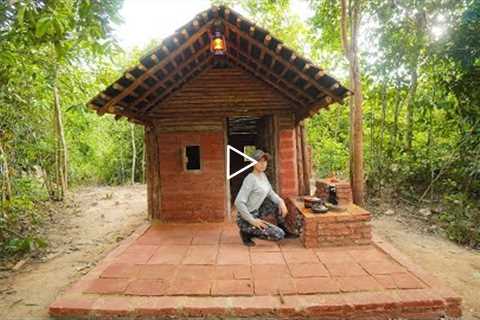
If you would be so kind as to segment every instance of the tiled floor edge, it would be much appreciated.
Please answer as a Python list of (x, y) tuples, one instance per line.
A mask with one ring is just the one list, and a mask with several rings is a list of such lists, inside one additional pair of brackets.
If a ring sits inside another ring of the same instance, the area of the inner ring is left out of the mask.
[[(105, 262), (108, 262), (111, 258), (116, 256), (122, 253), (126, 248), (130, 244), (136, 240), (141, 236), (148, 230), (151, 225), (150, 221), (146, 221), (138, 227), (127, 237), (119, 242), (116, 247), (105, 255), (94, 268), (74, 282), (66, 289), (67, 291), (78, 283), (89, 279), (96, 275), (104, 269)], [(64, 299), (65, 293), (57, 295), (56, 299), (48, 306), (50, 315), (53, 309), (54, 314), (55, 313), (56, 305), (57, 301)], [(89, 298), (85, 298), (87, 300), (91, 300)], [(85, 299), (80, 297), (80, 300)]]
[(462, 297), (453, 290), (445, 285), (444, 283), (434, 276), (425, 271), (422, 267), (414, 263), (412, 259), (408, 257), (384, 239), (373, 233), (372, 240), (372, 244), (401, 264), (410, 270), (417, 277), (431, 288), (439, 293), (446, 302), (448, 308), (461, 309)]
[[(291, 296), (281, 304), (279, 297), (266, 296), (262, 297), (223, 297), (214, 299), (208, 298), (184, 296), (152, 298), (147, 296), (140, 302), (133, 303), (117, 297), (106, 297), (93, 301), (89, 300), (61, 301), (50, 307), (50, 315), (55, 318), (104, 319), (109, 319), (113, 317), (123, 317), (128, 319), (172, 317), (180, 319), (204, 317), (209, 316), (224, 318), (240, 317), (259, 318), (269, 317), (286, 319), (291, 318), (320, 318), (325, 317), (329, 319), (356, 319), (361, 316), (386, 316), (390, 319), (407, 319), (414, 316), (424, 315), (427, 320), (429, 315), (434, 319), (439, 319), (446, 315), (453, 319), (461, 316), (456, 309), (446, 307), (440, 300), (422, 301), (417, 301), (413, 298), (409, 299), (399, 300), (393, 294), (381, 300), (370, 299), (355, 303), (355, 295), (352, 293), (352, 299), (345, 298), (340, 301), (323, 300), (321, 296)], [(315, 303), (317, 297), (319, 302)]]

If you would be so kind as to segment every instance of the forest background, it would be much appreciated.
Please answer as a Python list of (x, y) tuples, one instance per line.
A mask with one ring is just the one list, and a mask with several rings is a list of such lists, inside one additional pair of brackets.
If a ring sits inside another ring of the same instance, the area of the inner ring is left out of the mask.
[[(450, 239), (464, 245), (480, 248), (480, 0), (306, 0), (314, 14), (307, 20), (301, 19), (291, 8), (290, 0), (212, 0), (212, 4), (223, 3), (246, 12), (248, 18), (270, 31), (286, 44), (328, 70), (349, 87), (348, 67), (341, 36), (341, 4), (347, 5), (349, 22), (358, 21), (358, 52), (363, 100), (363, 137), (365, 198), (368, 204), (389, 203), (393, 207), (406, 203), (435, 213), (435, 222)], [(2, 1), (0, 7), (0, 257), (18, 256), (47, 245), (37, 233), (45, 219), (46, 208), (51, 201), (63, 201), (70, 191), (81, 185), (144, 183), (143, 128), (123, 120), (114, 121), (112, 117), (100, 117), (85, 106), (89, 99), (115, 80), (145, 52), (158, 42), (126, 52), (121, 50), (114, 38), (112, 25), (120, 22), (121, 0), (41, 0)], [(347, 104), (322, 111), (307, 121), (308, 139), (313, 149), (313, 160), (316, 177), (324, 177), (332, 173), (349, 178), (350, 110)]]

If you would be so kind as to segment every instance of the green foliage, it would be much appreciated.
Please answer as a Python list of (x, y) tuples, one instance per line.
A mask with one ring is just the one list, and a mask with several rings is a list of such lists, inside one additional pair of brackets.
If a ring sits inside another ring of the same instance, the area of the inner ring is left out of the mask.
[(444, 227), (447, 233), (448, 237), (452, 240), (465, 245), (473, 246), (480, 246), (480, 213), (478, 200), (475, 202), (469, 199), (463, 194), (452, 194), (445, 197), (443, 202), (446, 209), (440, 214), (440, 220), (444, 223)]
[[(445, 0), (409, 1), (362, 1), (361, 49), (361, 63), (364, 104), (364, 142), (365, 180), (369, 197), (379, 197), (390, 196), (415, 202), (431, 201), (432, 206), (453, 194), (456, 198), (446, 202), (456, 204), (447, 207), (443, 216), (450, 238), (463, 244), (478, 245), (478, 210), (480, 194), (480, 97), (478, 88), (480, 84), (480, 34), (475, 30), (480, 30), (480, 0), (466, 2)], [(329, 111), (322, 111), (308, 123), (309, 138), (314, 150), (314, 165), (318, 175), (323, 176), (332, 170), (338, 170), (344, 177), (348, 177), (348, 159), (345, 155), (349, 150), (348, 126), (348, 107), (337, 106)], [(326, 62), (327, 67), (343, 69), (339, 24), (339, 1), (325, 0), (309, 0), (315, 14), (310, 21), (312, 31), (312, 53), (317, 61), (333, 56), (338, 62)], [(408, 96), (412, 94), (412, 147), (408, 148)], [(437, 40), (433, 35), (434, 28), (443, 28), (445, 33)], [(418, 75), (418, 83), (412, 92), (413, 75), (415, 71)]]
[[(52, 119), (53, 91), (54, 86), (58, 89), (64, 121), (66, 141), (69, 152), (68, 170), (71, 184), (111, 182), (110, 176), (102, 175), (110, 157), (116, 157), (115, 153), (102, 153), (103, 148), (110, 148), (117, 143), (118, 137), (108, 133), (113, 119), (99, 117), (85, 107), (88, 100), (118, 76), (122, 67), (126, 67), (133, 58), (118, 51), (112, 37), (111, 23), (119, 20), (117, 15), (122, 0), (92, 1), (63, 0), (59, 1), (27, 1), (6, 1), (0, 3), (0, 142), (3, 150), (0, 156), (0, 176), (1, 238), (0, 250), (4, 253), (22, 252), (43, 247), (42, 240), (36, 236), (42, 217), (42, 210), (37, 210), (37, 204), (53, 197), (51, 183), (55, 180), (56, 144)], [(136, 133), (140, 158), (143, 149), (141, 130)], [(117, 123), (125, 128), (117, 134), (130, 137), (129, 125), (123, 123)], [(126, 154), (130, 149), (128, 143), (123, 149)], [(130, 181), (126, 178), (115, 183)], [(126, 166), (124, 177), (130, 168)], [(8, 169), (8, 178), (3, 174)], [(142, 174), (137, 173), (137, 182)], [(7, 186), (11, 186), (10, 195)]]
[(16, 193), (12, 199), (0, 202), (0, 257), (13, 254), (22, 253), (44, 248), (46, 245), (45, 241), (35, 235), (42, 222), (41, 212), (37, 210), (36, 202), (48, 199), (45, 191), (41, 186), (40, 182), (30, 177), (19, 178), (15, 181)]

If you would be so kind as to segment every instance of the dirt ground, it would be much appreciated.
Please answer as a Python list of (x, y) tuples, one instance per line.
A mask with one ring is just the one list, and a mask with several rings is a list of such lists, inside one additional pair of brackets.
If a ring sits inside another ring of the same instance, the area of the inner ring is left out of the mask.
[(0, 320), (48, 319), (48, 305), (55, 300), (56, 296), (87, 272), (98, 261), (116, 246), (117, 242), (126, 237), (146, 220), (146, 187), (142, 185), (116, 187), (95, 187), (83, 188), (70, 195), (71, 199), (63, 208), (58, 206), (52, 216), (47, 233), (50, 245), (47, 254), (38, 259), (33, 259), (25, 264), (20, 270), (13, 274), (7, 271), (0, 275)]
[[(47, 233), (50, 245), (45, 254), (38, 258), (29, 260), (16, 272), (11, 271), (12, 266), (0, 266), (0, 319), (9, 320), (48, 319), (47, 307), (61, 292), (87, 272), (121, 240), (130, 234), (140, 225), (146, 221), (146, 188), (142, 185), (114, 187), (90, 187), (77, 190), (72, 196), (72, 200), (62, 207), (58, 207), (51, 216)], [(417, 221), (399, 213), (383, 215), (380, 209), (373, 220), (374, 232), (388, 240), (396, 247), (425, 269), (439, 278), (464, 297), (464, 319), (480, 319), (480, 252), (463, 248), (445, 239), (441, 235), (425, 232), (426, 226), (425, 222)]]

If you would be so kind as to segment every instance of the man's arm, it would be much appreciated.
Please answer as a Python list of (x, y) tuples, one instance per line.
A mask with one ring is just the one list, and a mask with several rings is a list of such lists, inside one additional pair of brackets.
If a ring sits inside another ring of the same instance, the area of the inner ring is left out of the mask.
[(252, 181), (246, 177), (243, 181), (234, 203), (236, 208), (237, 208), (238, 212), (242, 218), (251, 224), (252, 224), (255, 219), (250, 213), (247, 206), (248, 197), (250, 193), (253, 188)]

